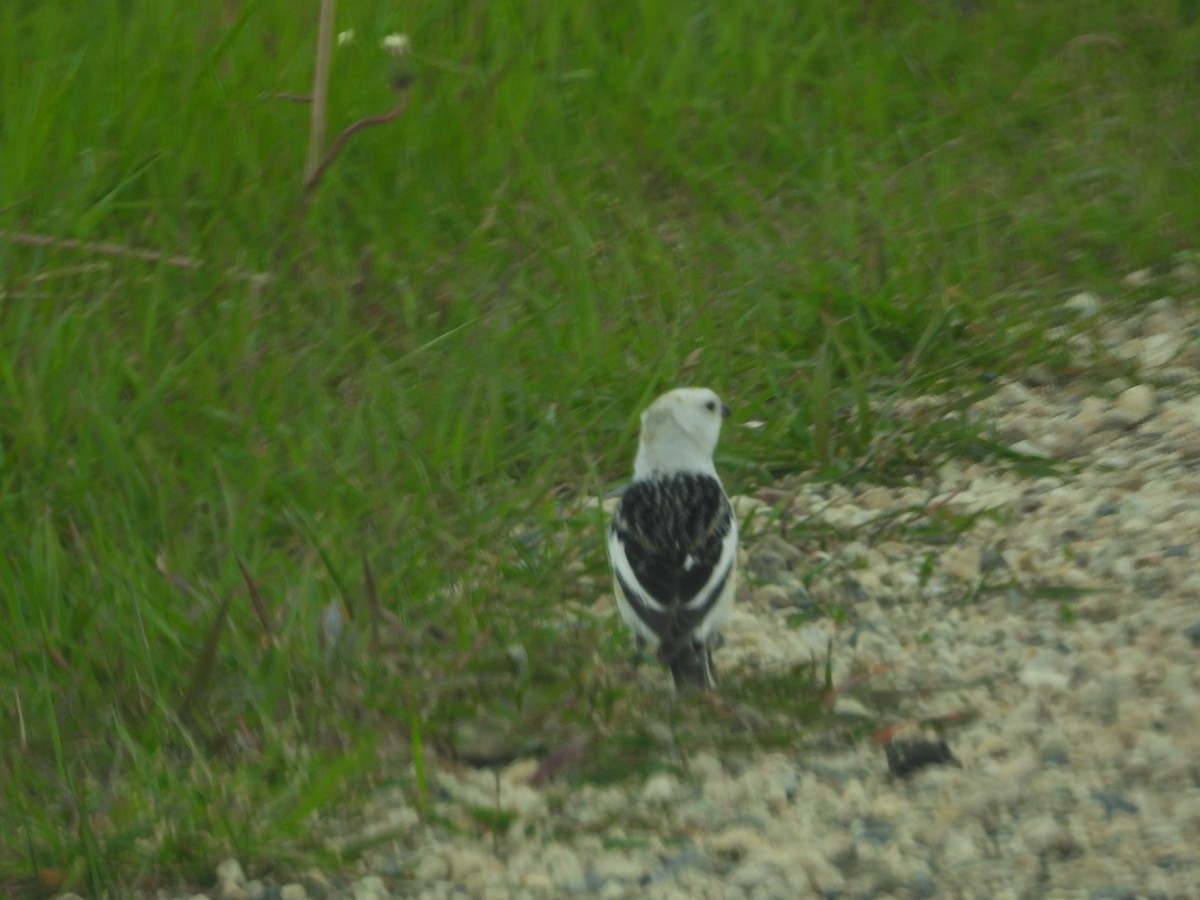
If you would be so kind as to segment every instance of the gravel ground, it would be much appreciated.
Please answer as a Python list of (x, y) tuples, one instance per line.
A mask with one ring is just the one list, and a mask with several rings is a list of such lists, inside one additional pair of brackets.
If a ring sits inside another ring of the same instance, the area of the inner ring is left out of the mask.
[[(318, 873), (282, 887), (247, 881), (236, 861), (221, 863), (209, 898), (543, 898), (1052, 897), (1200, 897), (1200, 584), (1194, 539), (1200, 527), (1200, 327), (1193, 313), (1164, 298), (1134, 318), (1103, 322), (1101, 300), (1085, 293), (1068, 301), (1063, 314), (1097, 323), (1072, 341), (1082, 363), (1071, 377), (1039, 372), (1004, 387), (972, 410), (1003, 444), (1058, 464), (1058, 474), (1023, 477), (994, 464), (947, 464), (925, 483), (908, 487), (786, 485), (737, 502), (741, 511), (785, 505), (785, 515), (833, 525), (852, 537), (821, 549), (787, 541), (778, 527), (747, 535), (742, 563), (748, 575), (716, 661), (727, 683), (831, 653), (835, 684), (866, 682), (902, 695), (902, 714), (872, 708), (869, 692), (839, 692), (835, 713), (889, 725), (888, 737), (931, 737), (930, 719), (955, 723), (943, 733), (958, 763), (931, 765), (902, 778), (891, 775), (878, 740), (823, 752), (749, 752), (735, 761), (703, 753), (688, 757), (685, 775), (656, 774), (643, 783), (606, 788), (528, 781), (538, 761), (521, 759), (500, 773), (448, 768), (437, 773), (444, 808), (499, 805), (517, 815), (509, 833), (494, 843), (422, 824), (402, 796), (380, 796), (368, 814), (380, 831), (402, 829), (410, 838), (369, 853), (356, 880), (331, 883)], [(950, 543), (916, 529), (862, 527), (940, 517), (962, 523), (980, 515)], [(821, 604), (810, 622), (795, 628), (786, 621), (811, 604)], [(1126, 377), (1105, 382), (1096, 371), (1123, 371)], [(848, 614), (821, 618), (819, 609), (836, 606)]]

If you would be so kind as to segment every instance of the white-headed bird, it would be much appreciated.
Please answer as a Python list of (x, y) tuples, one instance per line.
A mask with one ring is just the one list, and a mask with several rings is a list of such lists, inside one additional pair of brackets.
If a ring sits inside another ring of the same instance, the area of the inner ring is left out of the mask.
[(692, 686), (708, 690), (717, 686), (711, 657), (716, 630), (729, 611), (735, 591), (738, 533), (736, 520), (714, 466), (713, 455), (728, 408), (713, 391), (705, 388), (678, 388), (659, 397), (642, 413), (640, 438), (632, 480), (615, 511), (608, 528), (607, 538), (618, 610), (639, 644), (649, 644), (670, 668), (677, 689)]

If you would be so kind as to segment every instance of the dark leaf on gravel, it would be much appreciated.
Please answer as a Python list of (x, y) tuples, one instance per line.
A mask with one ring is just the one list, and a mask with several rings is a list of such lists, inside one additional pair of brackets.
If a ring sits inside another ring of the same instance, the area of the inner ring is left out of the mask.
[(937, 764), (951, 764), (957, 766), (961, 765), (944, 740), (932, 741), (926, 740), (893, 741), (884, 747), (890, 774), (896, 777), (906, 777), (916, 771), (927, 766)]

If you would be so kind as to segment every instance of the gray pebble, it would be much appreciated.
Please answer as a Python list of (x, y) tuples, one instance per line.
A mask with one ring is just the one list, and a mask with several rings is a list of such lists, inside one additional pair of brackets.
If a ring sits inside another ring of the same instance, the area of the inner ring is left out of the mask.
[(665, 878), (673, 879), (686, 869), (697, 869), (703, 871), (710, 871), (712, 867), (712, 862), (705, 851), (693, 843), (687, 843), (680, 850), (663, 861), (663, 864), (651, 873), (650, 880), (655, 881)]
[(1103, 806), (1107, 814), (1111, 815), (1115, 813), (1137, 814), (1140, 810), (1138, 806), (1120, 795), (1115, 793), (1104, 791), (1095, 791), (1091, 796)]
[(854, 833), (856, 838), (877, 845), (882, 845), (891, 841), (895, 833), (895, 826), (888, 822), (872, 817), (866, 817), (858, 822)]

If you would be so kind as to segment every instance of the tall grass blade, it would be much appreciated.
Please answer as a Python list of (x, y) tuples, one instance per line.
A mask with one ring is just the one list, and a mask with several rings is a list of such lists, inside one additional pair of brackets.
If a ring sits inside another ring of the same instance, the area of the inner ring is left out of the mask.
[(234, 596), (230, 593), (223, 602), (213, 620), (201, 649), (192, 667), (187, 688), (177, 707), (178, 717), (185, 723), (192, 721), (195, 709), (212, 685), (219, 646), (228, 620), (228, 612)]
[(250, 597), (254, 611), (262, 627), (264, 639), (267, 643), (272, 639), (274, 631), (270, 616), (262, 599), (257, 585), (239, 556), (237, 563)]

